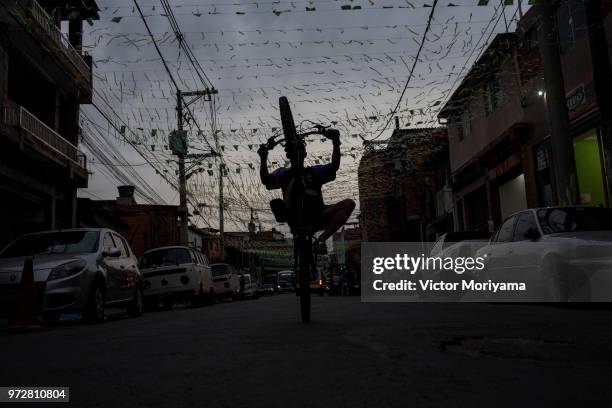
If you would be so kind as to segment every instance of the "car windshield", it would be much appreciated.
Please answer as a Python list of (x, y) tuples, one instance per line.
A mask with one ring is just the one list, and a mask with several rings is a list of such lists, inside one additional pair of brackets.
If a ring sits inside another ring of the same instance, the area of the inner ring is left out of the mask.
[(63, 232), (55, 232), (24, 235), (16, 240), (11, 244), (0, 254), (0, 258), (20, 257), (51, 253), (56, 254), (64, 254), (91, 253), (96, 252), (98, 245), (99, 231), (65, 231)]
[(187, 264), (193, 262), (188, 250), (184, 248), (170, 248), (166, 249), (161, 249), (148, 252), (143, 255), (139, 267), (144, 269), (149, 268), (173, 265)]
[(562, 208), (542, 209), (537, 212), (543, 232), (545, 234), (586, 231), (612, 231), (612, 209), (596, 207), (571, 207), (569, 208)]
[(224, 275), (229, 273), (229, 265), (223, 264), (214, 264), (216, 265), (211, 265), (211, 272), (213, 276), (215, 276)]
[(293, 278), (293, 274), (290, 272), (286, 273), (279, 273), (278, 276), (279, 283), (282, 282), (286, 283), (287, 282), (291, 283)]
[(488, 240), (491, 234), (486, 232), (472, 231), (464, 231), (462, 232), (454, 232), (448, 233), (445, 239), (445, 243), (449, 243), (449, 244), (463, 241), (468, 240)]

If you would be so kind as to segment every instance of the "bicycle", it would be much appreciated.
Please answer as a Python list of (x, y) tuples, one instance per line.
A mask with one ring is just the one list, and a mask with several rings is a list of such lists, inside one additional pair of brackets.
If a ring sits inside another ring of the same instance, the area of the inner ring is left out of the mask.
[[(313, 252), (313, 239), (316, 232), (317, 218), (321, 215), (309, 210), (308, 205), (307, 185), (305, 179), (304, 166), (297, 164), (303, 162), (302, 152), (300, 146), (305, 143), (305, 138), (311, 135), (326, 135), (330, 128), (316, 123), (309, 131), (298, 133), (294, 122), (292, 113), (287, 98), (283, 96), (279, 98), (279, 107), (284, 138), (278, 139), (278, 135), (269, 138), (265, 145), (267, 150), (271, 150), (278, 144), (283, 145), (288, 153), (293, 152), (290, 169), (294, 172), (296, 183), (292, 191), (287, 220), (294, 239), (294, 283), (300, 299), (300, 309), (302, 322), (309, 323), (311, 315), (310, 282), (316, 269), (317, 257)], [(278, 222), (285, 222), (277, 214), (273, 205), (272, 208)]]

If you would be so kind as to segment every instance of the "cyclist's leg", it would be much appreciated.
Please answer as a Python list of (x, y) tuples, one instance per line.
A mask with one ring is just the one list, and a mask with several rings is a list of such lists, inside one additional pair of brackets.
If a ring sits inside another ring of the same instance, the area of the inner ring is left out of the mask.
[(323, 231), (316, 240), (317, 245), (321, 245), (339, 229), (345, 224), (355, 207), (355, 202), (350, 199), (345, 199), (335, 204), (326, 206), (323, 211), (322, 218), (321, 228)]

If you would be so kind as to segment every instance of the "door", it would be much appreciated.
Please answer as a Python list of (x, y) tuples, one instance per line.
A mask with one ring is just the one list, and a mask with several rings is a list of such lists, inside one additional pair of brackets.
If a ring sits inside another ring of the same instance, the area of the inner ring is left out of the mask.
[(512, 257), (509, 268), (512, 272), (512, 282), (524, 282), (528, 289), (536, 286), (539, 282), (539, 266), (543, 255), (545, 251), (539, 238), (534, 240), (528, 232), (532, 230), (539, 232), (534, 213), (530, 210), (519, 214), (513, 234), (513, 241), (510, 245), (511, 249)]
[(202, 284), (204, 292), (207, 293), (213, 288), (212, 276), (211, 275), (211, 270), (208, 259), (204, 253), (198, 252), (198, 256), (199, 256), (201, 260), (202, 275)]
[(588, 205), (607, 206), (608, 201), (607, 192), (605, 186), (605, 172), (602, 157), (601, 147), (596, 129), (592, 129), (584, 134), (574, 138), (574, 147), (576, 170), (579, 188), (581, 204)]
[(112, 233), (115, 243), (121, 252), (121, 255), (118, 260), (121, 277), (120, 288), (122, 299), (131, 299), (134, 295), (134, 286), (138, 283), (139, 279), (136, 259), (131, 252), (125, 240), (120, 236)]
[[(121, 268), (122, 262), (123, 262), (120, 257), (105, 256), (103, 261), (106, 268), (106, 301), (111, 302), (119, 300), (123, 298), (122, 289), (123, 284), (122, 284), (124, 272)], [(119, 249), (110, 232), (105, 232), (102, 242), (102, 251), (106, 253)]]

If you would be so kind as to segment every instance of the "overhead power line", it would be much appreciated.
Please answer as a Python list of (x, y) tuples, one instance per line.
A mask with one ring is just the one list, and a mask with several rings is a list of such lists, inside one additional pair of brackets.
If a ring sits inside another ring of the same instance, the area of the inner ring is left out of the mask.
[(389, 114), (385, 124), (379, 134), (371, 140), (375, 140), (379, 138), (384, 132), (387, 128), (393, 117), (397, 111), (405, 94), (411, 80), (413, 76), (415, 69), (420, 57), (421, 52), (424, 46), (431, 24), (438, 1), (439, 0), (434, 0), (428, 19), (427, 25), (424, 32), (420, 45), (415, 58), (407, 80), (398, 100), (396, 105), (392, 112)]

